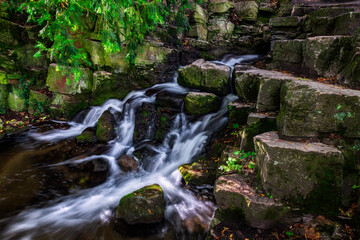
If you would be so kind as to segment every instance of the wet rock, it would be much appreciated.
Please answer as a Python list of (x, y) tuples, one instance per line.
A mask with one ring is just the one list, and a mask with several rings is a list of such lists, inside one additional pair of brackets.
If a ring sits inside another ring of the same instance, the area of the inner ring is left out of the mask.
[(186, 184), (193, 185), (199, 185), (208, 184), (212, 185), (215, 181), (216, 173), (216, 165), (214, 161), (214, 160), (206, 158), (207, 157), (202, 157), (198, 159), (198, 160), (191, 164), (186, 164), (179, 166), (179, 170)]
[(128, 155), (123, 155), (117, 159), (117, 162), (119, 166), (121, 169), (122, 170), (126, 172), (134, 171), (138, 169), (138, 162), (132, 157)]
[(277, 121), (279, 130), (282, 135), (296, 137), (316, 137), (335, 133), (347, 137), (360, 137), (360, 123), (358, 120), (360, 112), (360, 91), (345, 89), (336, 86), (323, 84), (311, 81), (301, 80), (292, 80), (283, 85), (281, 93), (281, 106)]
[(207, 62), (201, 58), (193, 63), (179, 70), (178, 83), (183, 86), (202, 90), (211, 92), (217, 94), (221, 95), (225, 95), (229, 93), (230, 89), (228, 83), (230, 75), (230, 69), (228, 66), (220, 65), (213, 63)]
[(58, 93), (67, 94), (71, 94), (88, 93), (92, 91), (93, 79), (93, 74), (91, 70), (86, 68), (80, 69), (81, 73), (81, 77), (78, 81), (74, 81), (72, 77), (70, 77), (70, 84), (68, 84), (67, 77), (65, 73), (66, 69), (61, 69), (61, 66), (53, 63), (49, 66), (48, 70), (48, 74), (46, 82), (46, 86), (48, 86), (50, 91)]
[(235, 13), (240, 17), (245, 20), (250, 21), (256, 21), (259, 9), (258, 11), (258, 4), (254, 1), (240, 1), (235, 3)]
[(288, 208), (270, 198), (258, 196), (253, 188), (247, 184), (245, 179), (238, 174), (232, 174), (219, 177), (216, 181), (215, 186), (214, 193), (217, 204), (221, 212), (230, 217), (239, 219), (243, 217), (245, 221), (245, 223), (252, 227), (263, 229), (270, 229), (280, 224), (282, 220), (289, 210)]
[(185, 110), (187, 114), (194, 115), (201, 115), (216, 111), (220, 108), (220, 98), (216, 96), (217, 95), (211, 93), (197, 92), (191, 92), (186, 96), (185, 101)]
[(105, 111), (99, 119), (97, 125), (96, 136), (99, 141), (103, 142), (107, 142), (114, 139), (116, 137), (116, 133), (115, 126), (116, 122), (115, 118), (108, 109), (107, 111)]
[(125, 196), (121, 199), (118, 207), (116, 213), (117, 217), (125, 220), (129, 224), (148, 224), (157, 223), (162, 221), (164, 217), (165, 205), (164, 194), (162, 189), (159, 185), (156, 184), (152, 185), (146, 186), (136, 191)]
[(82, 143), (90, 143), (96, 141), (96, 131), (92, 128), (89, 127), (82, 131), (82, 133), (78, 136), (76, 138), (77, 142)]
[(248, 116), (251, 112), (255, 110), (255, 104), (249, 103), (241, 103), (243, 102), (237, 100), (228, 104), (228, 109), (229, 117), (228, 124), (230, 127), (234, 124), (242, 125), (246, 124)]
[(266, 192), (270, 193), (276, 198), (288, 201), (289, 205), (305, 208), (308, 212), (332, 215), (336, 213), (340, 201), (343, 182), (343, 170), (344, 160), (340, 151), (333, 147), (320, 143), (309, 143), (293, 142), (279, 139), (278, 133), (273, 132), (269, 132), (256, 136), (254, 139), (256, 151), (256, 164), (263, 188)]
[(156, 99), (156, 104), (161, 107), (167, 108), (173, 111), (180, 111), (183, 105), (184, 101), (185, 95), (171, 94), (173, 93), (164, 92), (160, 92), (162, 93), (157, 94)]

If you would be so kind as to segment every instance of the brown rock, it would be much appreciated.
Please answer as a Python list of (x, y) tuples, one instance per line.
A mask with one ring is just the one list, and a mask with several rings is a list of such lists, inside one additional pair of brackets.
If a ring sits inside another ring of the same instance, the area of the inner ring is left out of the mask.
[(132, 157), (128, 155), (123, 155), (117, 159), (117, 162), (119, 166), (123, 171), (128, 172), (136, 170), (138, 167), (138, 162)]

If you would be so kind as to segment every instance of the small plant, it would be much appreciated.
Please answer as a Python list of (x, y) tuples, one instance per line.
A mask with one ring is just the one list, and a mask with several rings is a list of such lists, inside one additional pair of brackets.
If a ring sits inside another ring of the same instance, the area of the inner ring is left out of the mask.
[(29, 103), (29, 105), (34, 111), (34, 116), (40, 116), (44, 115), (49, 111), (48, 102), (49, 101), (37, 101), (36, 99), (32, 99)]
[(239, 129), (237, 128), (239, 128), (239, 124), (235, 123), (237, 124), (233, 124), (233, 128)]
[(255, 168), (255, 163), (252, 161), (255, 155), (255, 153), (253, 152), (246, 152), (246, 154), (243, 150), (241, 151), (236, 151), (232, 153), (236, 156), (238, 156), (236, 158), (232, 157), (228, 157), (228, 160), (226, 161), (226, 165), (222, 165), (218, 168), (222, 171), (227, 172), (231, 172), (235, 171), (240, 172), (243, 168), (243, 166), (250, 157), (250, 161), (248, 165), (247, 164), (247, 168), (251, 169)]
[(236, 171), (240, 172), (241, 171), (243, 166), (239, 164), (238, 165), (238, 160), (235, 158), (229, 157), (227, 161), (226, 162), (227, 165), (223, 165), (218, 168), (221, 170), (227, 172)]

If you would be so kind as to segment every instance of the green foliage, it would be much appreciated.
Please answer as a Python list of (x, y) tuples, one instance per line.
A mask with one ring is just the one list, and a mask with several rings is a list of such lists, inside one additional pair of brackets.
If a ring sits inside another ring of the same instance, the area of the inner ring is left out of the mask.
[[(64, 66), (63, 69), (76, 82), (80, 77), (79, 67), (91, 65), (86, 52), (79, 43), (77, 38), (87, 31), (92, 31), (99, 35), (103, 46), (107, 53), (113, 53), (121, 51), (127, 51), (126, 60), (133, 65), (140, 46), (144, 43), (145, 37), (148, 33), (153, 32), (157, 26), (165, 26), (170, 23), (176, 24), (180, 32), (189, 28), (186, 12), (192, 7), (189, 0), (120, 0), (116, 1), (108, 0), (41, 0), (35, 1), (31, 0), (27, 0), (19, 6), (19, 10), (28, 13), (28, 22), (35, 23), (41, 27), (39, 34), (43, 41), (39, 42), (36, 47), (40, 50), (34, 56), (39, 57), (42, 52), (46, 52), (52, 61), (56, 61), (60, 65)], [(12, 5), (20, 0), (9, 0), (8, 4)]]
[(41, 116), (47, 114), (49, 111), (49, 106), (48, 108), (49, 102), (47, 101), (37, 101), (36, 99), (32, 99), (29, 103), (29, 106), (32, 107), (33, 111), (34, 111), (33, 115), (36, 116)]
[(227, 172), (231, 172), (235, 171), (240, 172), (243, 168), (243, 162), (250, 159), (250, 162), (245, 166), (250, 169), (254, 169), (255, 167), (255, 163), (252, 161), (255, 156), (255, 152), (246, 152), (246, 154), (243, 150), (241, 151), (236, 151), (235, 150), (234, 155), (238, 156), (236, 158), (230, 157), (229, 156), (227, 162), (226, 160), (226, 165), (222, 165), (218, 168), (222, 171)]

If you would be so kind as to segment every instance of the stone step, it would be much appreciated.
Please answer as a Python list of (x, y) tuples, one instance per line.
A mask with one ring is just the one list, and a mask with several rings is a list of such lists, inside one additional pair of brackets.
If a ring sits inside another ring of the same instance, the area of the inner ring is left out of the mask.
[(229, 118), (228, 123), (229, 127), (233, 127), (234, 124), (243, 125), (245, 125), (247, 121), (249, 114), (255, 110), (255, 103), (247, 103), (237, 100), (228, 104), (228, 108)]
[[(334, 77), (339, 73), (347, 62), (347, 58), (352, 49), (351, 44), (351, 37), (347, 36), (318, 36), (316, 37), (311, 37), (304, 40), (282, 40), (274, 42), (273, 51), (273, 62), (272, 67), (295, 72), (311, 76), (317, 76)], [(338, 59), (335, 62), (334, 59)]]
[(347, 89), (337, 86), (324, 84), (308, 80), (292, 80), (286, 82), (283, 86), (281, 92), (281, 107), (277, 120), (279, 132), (283, 135), (291, 137), (319, 137), (328, 136), (334, 133), (345, 137), (354, 138), (360, 137), (360, 106), (360, 91)]
[(218, 205), (220, 213), (225, 215), (231, 219), (239, 219), (243, 218), (246, 224), (255, 228), (266, 229), (270, 229), (281, 223), (290, 209), (275, 201), (272, 198), (259, 196), (251, 186), (245, 181), (247, 180), (238, 174), (223, 175), (217, 179), (215, 185), (214, 193), (217, 205)]
[(272, 194), (276, 198), (287, 201), (291, 206), (300, 207), (311, 213), (319, 213), (327, 215), (335, 214), (341, 199), (341, 193), (343, 182), (343, 171), (344, 159), (342, 154), (338, 149), (321, 143), (311, 142), (294, 142), (280, 139), (278, 133), (274, 132), (269, 132), (256, 136), (254, 139), (256, 151), (256, 163), (258, 174), (261, 180), (262, 185), (265, 191)]

